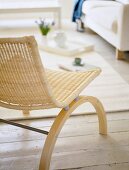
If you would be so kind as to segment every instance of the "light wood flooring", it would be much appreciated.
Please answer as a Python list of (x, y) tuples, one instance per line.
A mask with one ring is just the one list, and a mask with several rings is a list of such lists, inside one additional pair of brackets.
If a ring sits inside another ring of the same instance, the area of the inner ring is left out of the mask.
[[(51, 165), (51, 169), (67, 169), (94, 170), (129, 170), (129, 112), (120, 112), (114, 113), (107, 114), (108, 122), (108, 130), (109, 132), (107, 136), (102, 136), (98, 134), (98, 124), (97, 115), (72, 116), (66, 123), (60, 134), (58, 139), (56, 145), (52, 158)], [(38, 170), (38, 167), (43, 144), (45, 140), (45, 136), (37, 133), (26, 130), (21, 129), (10, 125), (0, 124), (0, 170)], [(129, 84), (129, 64), (128, 59), (124, 61), (119, 61), (115, 59), (115, 48), (113, 47), (97, 35), (89, 31), (85, 33), (76, 33), (80, 36), (95, 43), (95, 50), (99, 52), (114, 68)], [(43, 119), (20, 121), (22, 123), (47, 130), (49, 129), (53, 121), (53, 118), (49, 119)], [(0, 33), (1, 36), (8, 35), (12, 35), (10, 36), (18, 35), (18, 31), (23, 33), (23, 29), (18, 29), (17, 32), (13, 29), (3, 29)], [(74, 32), (75, 28), (74, 26), (70, 27), (65, 25), (64, 29), (66, 30), (70, 29), (69, 31)], [(28, 28), (28, 30), (22, 34), (30, 33)], [(33, 33), (33, 30), (30, 32)]]
[[(51, 169), (73, 169), (96, 170), (129, 170), (129, 112), (124, 113), (111, 114), (107, 114), (108, 122), (108, 136), (103, 136), (98, 134), (98, 122), (96, 115), (75, 116), (69, 118), (60, 134), (58, 139), (56, 145), (52, 158), (51, 165)], [(44, 135), (39, 134), (8, 125), (1, 124), (0, 127), (0, 170), (38, 170), (38, 166), (41, 152), (45, 139)], [(36, 120), (30, 121), (31, 120), (22, 121), (22, 123), (47, 130), (49, 129), (53, 121), (52, 117), (51, 119)]]

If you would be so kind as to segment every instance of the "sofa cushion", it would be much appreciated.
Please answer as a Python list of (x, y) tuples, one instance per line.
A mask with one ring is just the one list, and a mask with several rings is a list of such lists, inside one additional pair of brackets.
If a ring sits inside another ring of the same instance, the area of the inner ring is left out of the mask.
[(115, 0), (124, 4), (125, 4), (129, 3), (129, 0)]
[(106, 1), (102, 0), (104, 1), (98, 0), (87, 0), (89, 1), (84, 1), (82, 8), (83, 13), (86, 14), (89, 12), (91, 11), (89, 10), (99, 7), (114, 7), (112, 6), (116, 7), (114, 6), (120, 6), (122, 5), (118, 2), (114, 1)]
[(117, 31), (117, 20), (119, 13), (121, 5), (119, 3), (111, 1), (98, 1), (94, 2), (92, 1), (85, 1), (83, 5), (83, 6), (82, 10), (84, 14), (85, 14), (97, 23), (106, 28), (107, 29), (111, 30), (116, 33)]

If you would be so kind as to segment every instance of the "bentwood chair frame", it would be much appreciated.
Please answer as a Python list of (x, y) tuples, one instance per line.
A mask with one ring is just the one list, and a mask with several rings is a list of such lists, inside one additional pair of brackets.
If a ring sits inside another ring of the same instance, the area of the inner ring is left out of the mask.
[(7, 108), (21, 110), (23, 111), (23, 114), (28, 114), (32, 110), (44, 109), (57, 108), (62, 108), (62, 109), (56, 118), (49, 132), (39, 129), (31, 127), (8, 120), (0, 119), (0, 122), (2, 122), (23, 128), (35, 131), (47, 135), (47, 137), (42, 153), (40, 161), (39, 170), (48, 170), (50, 166), (51, 156), (58, 136), (65, 122), (69, 117), (72, 112), (79, 106), (84, 103), (88, 102), (92, 104), (96, 110), (98, 116), (99, 124), (99, 133), (105, 135), (107, 134), (107, 124), (105, 112), (103, 107), (101, 103), (97, 98), (90, 96), (79, 96), (80, 92), (97, 76), (98, 76), (101, 70), (97, 68), (90, 71), (81, 72), (77, 72), (56, 71), (52, 70), (44, 69), (39, 53), (37, 44), (35, 38), (32, 36), (25, 36), (27, 37), (11, 38), (0, 38), (0, 106)]

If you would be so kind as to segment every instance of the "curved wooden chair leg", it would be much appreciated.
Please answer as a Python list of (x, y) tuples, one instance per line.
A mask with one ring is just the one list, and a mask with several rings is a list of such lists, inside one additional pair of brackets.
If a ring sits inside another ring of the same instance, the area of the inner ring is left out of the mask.
[(107, 123), (106, 114), (103, 107), (102, 103), (95, 97), (91, 96), (87, 96), (86, 98), (87, 102), (91, 103), (94, 107), (98, 116), (99, 124), (99, 133), (103, 135), (106, 135), (107, 133)]
[(58, 136), (64, 124), (69, 117), (72, 112), (80, 105), (86, 102), (90, 102), (94, 107), (95, 108), (98, 115), (99, 123), (99, 130), (100, 134), (107, 134), (107, 125), (106, 116), (102, 105), (99, 100), (94, 97), (90, 96), (81, 96), (78, 98), (79, 99), (74, 101), (69, 105), (69, 109), (68, 110), (62, 109), (56, 118), (52, 126), (45, 142), (45, 144), (42, 153), (41, 157), (40, 162), (39, 170), (49, 170), (49, 169), (51, 158), (52, 153)]

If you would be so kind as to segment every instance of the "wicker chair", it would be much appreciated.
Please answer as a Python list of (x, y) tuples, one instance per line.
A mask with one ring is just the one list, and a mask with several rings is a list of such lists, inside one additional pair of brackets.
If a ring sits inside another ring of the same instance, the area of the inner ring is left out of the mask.
[(86, 102), (90, 102), (94, 107), (98, 115), (99, 123), (99, 130), (100, 134), (107, 134), (107, 123), (105, 113), (102, 105), (99, 100), (94, 97), (90, 96), (79, 96), (80, 92), (102, 71), (99, 69), (95, 69), (90, 71), (82, 72), (76, 72), (56, 71), (45, 69), (42, 64), (35, 39), (33, 36), (26, 36), (28, 37), (12, 38), (0, 38), (0, 106), (7, 108), (21, 110), (23, 111), (23, 114), (29, 114), (29, 111), (33, 110), (42, 109), (58, 108), (62, 108), (62, 109), (56, 118), (49, 132), (13, 122), (8, 120), (0, 119), (0, 122), (2, 122), (31, 130), (48, 135), (42, 152), (39, 168), (39, 170), (48, 170), (50, 166), (51, 157), (55, 144), (57, 138), (59, 133), (65, 122), (72, 112), (81, 104)]

